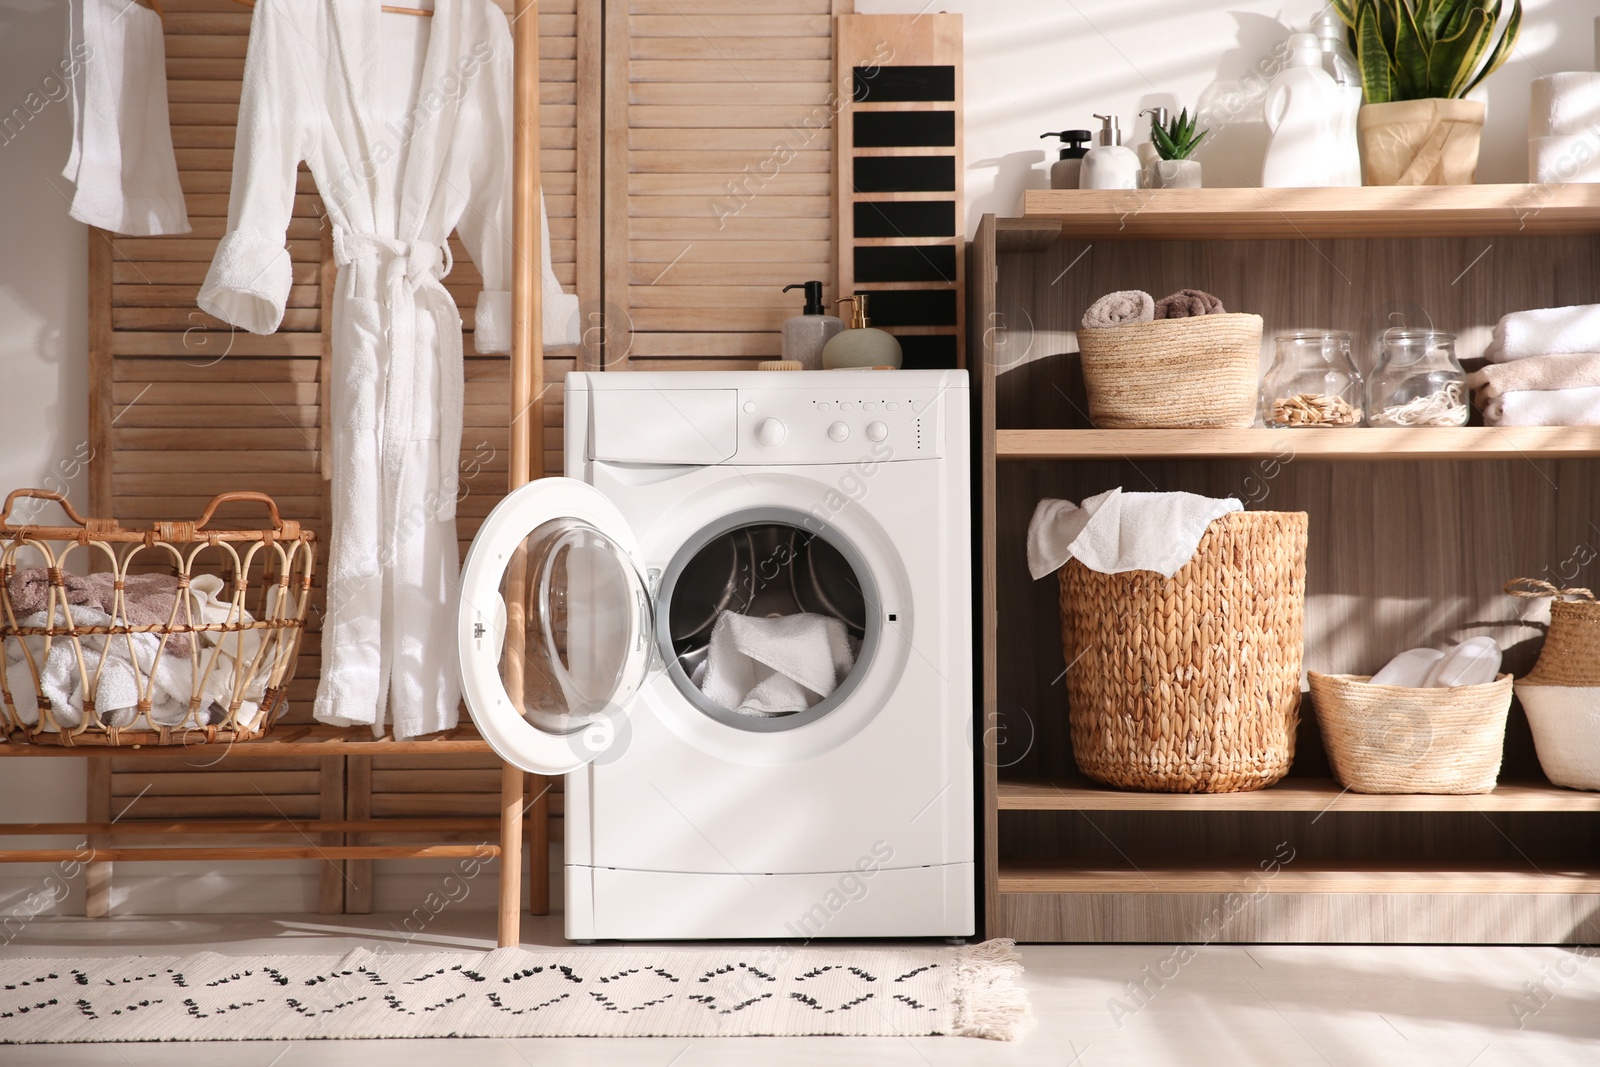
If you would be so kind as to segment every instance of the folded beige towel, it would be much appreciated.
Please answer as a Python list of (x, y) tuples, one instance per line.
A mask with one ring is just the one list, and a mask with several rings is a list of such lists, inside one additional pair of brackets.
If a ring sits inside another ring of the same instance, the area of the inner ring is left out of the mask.
[(1113, 328), (1132, 323), (1149, 322), (1154, 319), (1154, 299), (1150, 294), (1137, 290), (1114, 292), (1103, 296), (1092, 304), (1082, 318), (1082, 326), (1086, 328)]
[[(169, 625), (178, 591), (178, 580), (175, 576), (160, 574), (134, 574), (125, 578), (122, 609), (116, 616), (117, 624), (136, 627)], [(68, 605), (93, 607), (109, 615), (116, 606), (115, 578), (110, 572), (94, 572), (85, 576), (63, 571), (63, 591)], [(49, 592), (49, 572), (42, 567), (20, 570), (11, 576), (8, 589), (13, 611), (19, 616), (45, 610)], [(193, 646), (188, 633), (174, 633), (168, 640), (167, 649), (173, 656), (188, 657)], [(180, 626), (187, 621), (180, 611), (177, 621)]]
[(1468, 382), (1479, 394), (1479, 405), (1510, 392), (1523, 391), (1549, 391), (1572, 388), (1600, 386), (1600, 353), (1571, 353), (1529, 357), (1502, 364), (1491, 364), (1469, 375)]
[(1173, 319), (1226, 313), (1221, 301), (1216, 297), (1206, 292), (1194, 289), (1182, 289), (1155, 302), (1154, 315), (1155, 319)]

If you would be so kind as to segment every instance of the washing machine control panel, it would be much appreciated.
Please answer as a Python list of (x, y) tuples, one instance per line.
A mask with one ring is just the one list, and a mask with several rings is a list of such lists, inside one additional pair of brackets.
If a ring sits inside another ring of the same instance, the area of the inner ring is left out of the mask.
[[(860, 388), (741, 388), (738, 395), (739, 441), (737, 463), (794, 463), (884, 461), (937, 458), (943, 454), (941, 415), (944, 396), (933, 390), (903, 390), (865, 380)], [(863, 379), (876, 377), (869, 372), (858, 372)]]

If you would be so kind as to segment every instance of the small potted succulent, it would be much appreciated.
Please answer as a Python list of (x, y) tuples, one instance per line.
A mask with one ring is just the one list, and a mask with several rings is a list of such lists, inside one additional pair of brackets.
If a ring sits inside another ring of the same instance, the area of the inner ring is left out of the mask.
[(1191, 120), (1185, 108), (1178, 117), (1171, 118), (1165, 129), (1156, 117), (1152, 116), (1151, 139), (1160, 159), (1146, 167), (1144, 176), (1146, 188), (1201, 188), (1201, 162), (1189, 158), (1209, 131), (1197, 130), (1197, 116)]
[(1367, 185), (1430, 185), (1469, 184), (1474, 182), (1485, 112), (1484, 103), (1464, 99), (1468, 93), (1502, 66), (1511, 54), (1522, 24), (1522, 0), (1514, 0), (1502, 28), (1502, 0), (1332, 0), (1333, 7), (1348, 27), (1363, 82), (1364, 102), (1358, 116), (1358, 133), (1363, 159), (1363, 179)]

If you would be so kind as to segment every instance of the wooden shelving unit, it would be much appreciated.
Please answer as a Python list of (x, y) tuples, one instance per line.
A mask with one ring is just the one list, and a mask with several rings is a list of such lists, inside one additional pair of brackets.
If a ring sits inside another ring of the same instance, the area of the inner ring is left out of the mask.
[(1538, 653), (1539, 634), (1498, 591), (1504, 580), (1529, 574), (1589, 585), (1600, 523), (1600, 428), (1101, 430), (1088, 426), (1073, 330), (1087, 303), (1108, 290), (1209, 288), (1231, 309), (1261, 313), (1271, 333), (1306, 326), (1349, 329), (1365, 340), (1397, 318), (1457, 331), (1463, 359), (1478, 357), (1495, 318), (1509, 310), (1593, 301), (1600, 281), (1600, 186), (1027, 192), (1023, 218), (984, 218), (971, 248), (969, 303), (980, 433), (985, 933), (1037, 941), (1186, 941), (1212, 917), (1228, 915), (1215, 937), (1243, 941), (1592, 942), (1600, 938), (1600, 794), (1556, 788), (1542, 778), (1520, 710), (1514, 707), (1500, 788), (1475, 796), (1350, 794), (1331, 778), (1308, 696), (1292, 776), (1261, 792), (1212, 795), (1136, 793), (1105, 788), (1081, 777), (1072, 758), (1055, 580), (1029, 581), (1022, 556), (1027, 520), (1040, 497), (1078, 499), (1113, 487), (1240, 496), (1248, 507), (1310, 512), (1306, 668), (1368, 672), (1397, 650), (1488, 632), (1506, 648), (1506, 668), (1524, 674)]

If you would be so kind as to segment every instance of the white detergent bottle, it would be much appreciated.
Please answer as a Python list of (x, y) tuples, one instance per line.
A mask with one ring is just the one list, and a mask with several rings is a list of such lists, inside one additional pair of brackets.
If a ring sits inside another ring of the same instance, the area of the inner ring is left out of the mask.
[(1319, 41), (1322, 69), (1336, 82), (1342, 102), (1336, 134), (1339, 147), (1337, 163), (1329, 184), (1337, 186), (1360, 186), (1362, 182), (1358, 130), (1358, 115), (1363, 102), (1363, 88), (1358, 64), (1347, 43), (1347, 28), (1331, 7), (1326, 9), (1314, 20), (1313, 29)]
[(1345, 102), (1334, 79), (1322, 69), (1322, 52), (1316, 35), (1296, 33), (1289, 38), (1290, 57), (1287, 66), (1272, 80), (1263, 102), (1265, 122), (1270, 135), (1263, 166), (1262, 187), (1316, 187), (1333, 185), (1345, 165), (1338, 133)]

